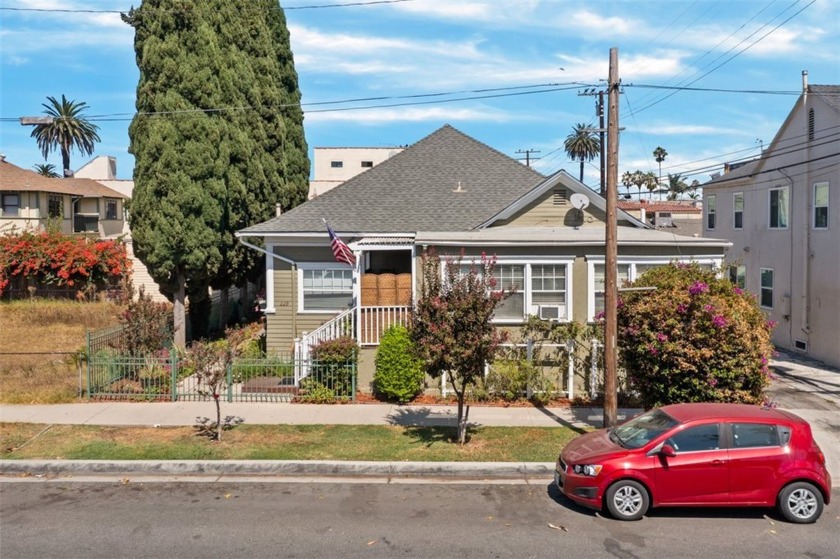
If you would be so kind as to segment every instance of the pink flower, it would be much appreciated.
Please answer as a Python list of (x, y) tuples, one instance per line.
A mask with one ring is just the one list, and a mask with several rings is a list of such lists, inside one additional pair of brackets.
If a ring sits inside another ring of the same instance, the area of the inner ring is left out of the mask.
[(658, 333), (657, 336), (657, 340), (661, 343), (667, 342), (669, 338), (668, 337), (666, 334), (662, 333)]
[(718, 383), (717, 379), (713, 378), (709, 378), (708, 383), (710, 386), (715, 387)]
[(651, 344), (648, 344), (648, 348), (647, 346), (648, 352), (652, 355), (658, 355), (659, 351), (658, 349)]
[(726, 327), (728, 323), (726, 318), (724, 316), (720, 315), (715, 315), (712, 321), (713, 325), (717, 328), (722, 328)]
[(708, 292), (709, 288), (708, 284), (700, 281), (695, 281), (693, 285), (689, 289), (689, 293), (692, 295), (696, 295)]
[(770, 329), (774, 329), (778, 324), (778, 322), (773, 320), (768, 320), (767, 323), (767, 327)]
[(605, 319), (605, 312), (603, 311), (599, 311), (595, 316), (595, 321), (601, 321)]
[(739, 295), (741, 295), (745, 292), (742, 289), (736, 286), (735, 288), (734, 286), (734, 292)]
[(681, 314), (684, 314), (687, 310), (688, 306), (682, 303), (676, 307), (676, 311)]
[(715, 307), (712, 305), (708, 304), (703, 307), (705, 311), (710, 312), (710, 313), (715, 311)]

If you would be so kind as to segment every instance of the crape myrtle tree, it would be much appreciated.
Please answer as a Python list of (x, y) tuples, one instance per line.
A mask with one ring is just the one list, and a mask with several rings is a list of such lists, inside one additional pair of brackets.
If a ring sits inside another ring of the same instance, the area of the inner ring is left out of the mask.
[[(303, 133), (296, 74), (288, 76), (283, 73), (294, 70), (288, 38), (277, 31), (286, 24), (280, 6), (269, 1), (185, 0), (149, 0), (123, 17), (135, 30), (135, 48), (140, 75), (137, 91), (137, 114), (130, 127), (131, 151), (135, 156), (135, 191), (131, 206), (131, 225), (136, 253), (174, 302), (176, 344), (184, 345), (183, 313), (186, 294), (203, 300), (209, 286), (222, 290), (222, 323), (226, 322), (227, 288), (259, 277), (263, 258), (236, 242), (235, 231), (271, 217), (276, 202), (288, 208), (305, 200), (309, 165)], [(299, 116), (298, 122), (286, 123), (286, 114)], [(297, 114), (286, 106), (289, 100), (297, 105)], [(292, 138), (288, 130), (300, 131), (300, 138)], [(274, 42), (285, 37), (283, 46)], [(299, 164), (287, 164), (290, 158)]]
[(456, 394), (458, 405), (458, 420), (457, 439), (460, 445), (466, 443), (469, 407), (464, 404), (467, 390), (483, 377), (485, 364), (492, 363), (498, 346), (506, 339), (506, 332), (497, 329), (489, 322), (498, 304), (511, 293), (496, 289), (496, 281), (493, 276), (495, 258), (482, 254), (480, 261), (467, 266), (461, 266), (463, 257), (447, 257), (443, 262), (434, 251), (425, 251), (421, 258), (422, 277), (419, 297), (412, 312), (411, 336), (417, 355), (424, 363), (426, 372), (433, 378), (439, 378), (445, 374)]
[(770, 377), (768, 361), (772, 354), (771, 333), (774, 324), (766, 319), (753, 296), (721, 277), (714, 271), (695, 264), (672, 264), (646, 271), (633, 283), (634, 287), (646, 286), (655, 287), (653, 291), (629, 291), (622, 294), (618, 309), (619, 349), (632, 389), (638, 391), (645, 408), (680, 402), (738, 402), (759, 404), (764, 402), (764, 392)]

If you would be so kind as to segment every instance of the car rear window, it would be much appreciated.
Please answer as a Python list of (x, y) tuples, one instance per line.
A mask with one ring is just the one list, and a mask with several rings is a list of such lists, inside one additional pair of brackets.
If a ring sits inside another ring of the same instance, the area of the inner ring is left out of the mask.
[[(760, 447), (780, 446), (780, 440), (779, 431), (776, 425), (768, 424), (742, 423), (732, 423), (733, 445), (734, 448)], [(789, 440), (790, 434), (788, 429), (787, 439)]]

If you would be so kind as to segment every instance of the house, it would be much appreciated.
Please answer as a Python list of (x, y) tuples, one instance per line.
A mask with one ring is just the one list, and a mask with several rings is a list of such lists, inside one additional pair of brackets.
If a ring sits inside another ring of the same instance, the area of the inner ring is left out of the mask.
[(44, 230), (49, 223), (56, 224), (65, 234), (84, 234), (102, 238), (114, 238), (123, 234), (125, 222), (124, 205), (127, 196), (96, 181), (83, 178), (48, 178), (33, 171), (17, 167), (0, 156), (0, 232), (29, 229)]
[(313, 178), (310, 182), (308, 197), (310, 199), (322, 194), (344, 182), (386, 160), (404, 149), (400, 147), (316, 147), (313, 151)]
[[(481, 253), (497, 255), (496, 278), (500, 287), (517, 289), (496, 311), (495, 320), (500, 327), (517, 328), (531, 315), (558, 321), (592, 322), (603, 306), (606, 201), (563, 170), (547, 177), (447, 125), (373, 168), (283, 214), (236, 233), (243, 243), (266, 254), (266, 309), (267, 349), (271, 352), (287, 352), (344, 333), (355, 336), (362, 348), (359, 365), (360, 386), (366, 387), (373, 376), (375, 351), (383, 328), (395, 323), (407, 324), (419, 280), (419, 259), (425, 250), (434, 248), (439, 255), (465, 254), (465, 262), (480, 258)], [(695, 260), (710, 267), (721, 263), (728, 241), (676, 235), (651, 228), (625, 212), (618, 211), (618, 247), (619, 279), (633, 279), (645, 269), (675, 260)], [(324, 219), (355, 253), (356, 266), (335, 261)], [(582, 378), (567, 379), (569, 386), (583, 385)], [(253, 242), (261, 239), (264, 249)]]
[(838, 135), (840, 128), (840, 85), (807, 85), (807, 73), (803, 73), (803, 90), (772, 142), (759, 158), (730, 170), (703, 185), (704, 201), (703, 235), (730, 239), (733, 243), (727, 254), (732, 280), (755, 295), (770, 319), (777, 322), (772, 341), (779, 347), (800, 352), (834, 366), (840, 366), (840, 218), (840, 157)]
[(700, 236), (702, 232), (702, 208), (699, 202), (682, 200), (666, 201), (641, 200), (618, 200), (618, 208), (626, 212), (649, 225), (656, 228), (687, 236)]

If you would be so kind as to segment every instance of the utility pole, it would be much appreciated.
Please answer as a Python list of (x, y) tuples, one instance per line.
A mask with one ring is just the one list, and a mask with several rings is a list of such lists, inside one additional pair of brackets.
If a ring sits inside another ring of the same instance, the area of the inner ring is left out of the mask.
[(604, 119), (604, 91), (596, 91), (595, 88), (588, 88), (583, 91), (585, 92), (577, 94), (580, 96), (597, 96), (595, 107), (596, 111), (596, 116), (599, 117), (599, 127), (597, 130), (591, 129), (590, 130), (599, 132), (599, 139), (600, 147), (599, 152), (600, 174), (600, 189), (599, 193), (603, 198), (606, 193), (605, 180), (606, 182), (605, 161), (605, 148), (606, 150), (605, 135), (606, 129)]
[[(524, 150), (517, 150), (516, 152), (517, 154), (521, 153), (525, 153), (526, 166), (530, 168), (530, 154), (533, 153), (540, 153), (540, 150), (528, 149)], [(534, 159), (538, 159), (540, 158), (536, 158)], [(521, 158), (518, 159), (521, 160)]]
[(619, 114), (619, 94), (618, 49), (614, 47), (610, 49), (608, 95), (608, 139), (606, 197), (605, 285), (605, 341), (604, 345), (605, 357), (604, 404), (603, 425), (609, 429), (617, 424), (617, 236), (617, 181), (619, 128), (618, 124)]

